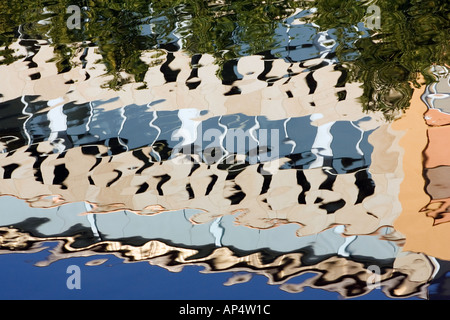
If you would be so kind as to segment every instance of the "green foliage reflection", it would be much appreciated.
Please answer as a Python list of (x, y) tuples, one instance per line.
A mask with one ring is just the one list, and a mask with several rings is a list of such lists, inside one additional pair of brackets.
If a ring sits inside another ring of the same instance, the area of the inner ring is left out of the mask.
[[(149, 66), (140, 59), (144, 51), (162, 49), (170, 51), (179, 49), (179, 43), (188, 54), (212, 54), (220, 67), (227, 61), (272, 50), (280, 46), (277, 39), (277, 28), (285, 25), (284, 19), (292, 15), (296, 9), (318, 8), (314, 14), (300, 18), (303, 22), (318, 25), (321, 30), (329, 30), (337, 40), (336, 57), (342, 68), (348, 71), (346, 81), (357, 81), (363, 83), (364, 93), (360, 100), (366, 110), (382, 110), (389, 119), (399, 110), (408, 108), (413, 86), (420, 86), (418, 79), (420, 74), (427, 84), (435, 79), (429, 71), (432, 64), (449, 65), (449, 5), (447, 0), (376, 0), (372, 1), (334, 0), (301, 1), (291, 0), (160, 0), (156, 1), (142, 0), (24, 0), (20, 2), (13, 0), (2, 0), (0, 4), (0, 64), (8, 64), (23, 58), (11, 49), (11, 44), (19, 39), (50, 40), (55, 52), (54, 60), (60, 73), (69, 71), (75, 64), (74, 55), (88, 46), (95, 46), (102, 57), (101, 62), (112, 79), (104, 84), (108, 88), (118, 90), (126, 83), (133, 81), (141, 83), (145, 87), (144, 76)], [(81, 29), (68, 29), (66, 23), (69, 14), (65, 11), (70, 4), (83, 8)], [(371, 30), (363, 26), (368, 17), (367, 8), (371, 3), (381, 8), (380, 29)]]

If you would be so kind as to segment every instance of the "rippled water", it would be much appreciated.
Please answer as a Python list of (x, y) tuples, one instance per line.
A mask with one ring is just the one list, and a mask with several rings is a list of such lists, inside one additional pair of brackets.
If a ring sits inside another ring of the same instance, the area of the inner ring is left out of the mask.
[[(129, 297), (165, 299), (198, 297), (212, 299), (227, 296), (251, 298), (282, 299), (392, 298), (447, 299), (448, 295), (450, 197), (449, 140), (450, 109), (448, 4), (444, 1), (409, 2), (399, 1), (202, 1), (25, 1), (0, 3), (0, 204), (0, 249), (4, 283), (30, 274), (45, 279), (47, 269), (56, 278), (43, 297), (90, 298), (113, 277), (124, 277), (136, 286), (151, 280), (154, 289), (145, 292), (117, 285)], [(0, 296), (5, 299), (35, 297), (40, 294), (23, 284), (23, 289), (8, 287)], [(208, 289), (206, 296), (193, 284), (182, 294), (176, 289), (188, 280)], [(87, 275), (94, 267), (102, 271), (95, 281)], [(156, 287), (170, 283), (175, 289), (158, 293)], [(200, 265), (204, 275), (191, 270)]]

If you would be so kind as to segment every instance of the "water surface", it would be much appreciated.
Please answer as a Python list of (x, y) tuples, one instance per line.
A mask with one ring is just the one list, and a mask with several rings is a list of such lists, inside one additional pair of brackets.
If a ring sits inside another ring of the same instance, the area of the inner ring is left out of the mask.
[(447, 275), (450, 252), (445, 244), (449, 238), (448, 132), (450, 106), (448, 4), (444, 1), (411, 2), (405, 1), (158, 1), (26, 1), (21, 4), (8, 0), (0, 4), (0, 181), (0, 262), (2, 267), (3, 299), (43, 298), (110, 299), (447, 299)]

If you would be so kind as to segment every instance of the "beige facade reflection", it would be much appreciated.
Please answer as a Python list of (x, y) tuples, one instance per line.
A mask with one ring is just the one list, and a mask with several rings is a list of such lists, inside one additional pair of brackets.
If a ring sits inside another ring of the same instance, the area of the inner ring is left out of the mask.
[[(135, 168), (143, 164), (129, 152), (105, 158), (90, 172), (97, 159), (82, 153), (80, 148), (69, 149), (62, 158), (57, 154), (50, 154), (52, 147), (49, 142), (38, 143), (37, 149), (46, 156), (40, 166), (44, 183), (34, 180), (34, 158), (27, 154), (25, 146), (12, 154), (0, 154), (1, 168), (13, 163), (21, 165), (13, 173), (11, 179), (5, 179), (0, 186), (0, 194), (13, 195), (26, 200), (34, 207), (55, 206), (73, 202), (86, 201), (93, 206), (92, 212), (106, 212), (125, 209), (145, 214), (188, 208), (198, 209), (204, 211), (191, 219), (195, 223), (203, 223), (224, 215), (236, 215), (236, 223), (254, 228), (271, 228), (283, 224), (296, 223), (299, 227), (298, 236), (313, 234), (339, 224), (345, 225), (347, 234), (370, 234), (382, 227), (391, 225), (400, 212), (401, 207), (397, 197), (402, 170), (399, 160), (402, 151), (397, 146), (399, 135), (392, 131), (380, 113), (364, 113), (357, 99), (363, 91), (358, 83), (347, 83), (345, 87), (335, 88), (341, 74), (328, 65), (314, 71), (317, 87), (314, 94), (309, 94), (305, 68), (321, 63), (321, 59), (308, 61), (303, 69), (280, 59), (273, 61), (274, 65), (268, 77), (276, 79), (271, 87), (257, 77), (263, 70), (264, 61), (258, 56), (242, 57), (236, 65), (243, 78), (234, 83), (242, 92), (238, 95), (225, 96), (232, 86), (223, 85), (216, 75), (217, 68), (211, 56), (203, 55), (199, 63), (198, 76), (202, 83), (194, 90), (189, 90), (186, 84), (190, 72), (189, 57), (182, 52), (174, 52), (175, 58), (169, 67), (180, 71), (176, 82), (166, 83), (158, 65), (150, 68), (146, 77), (149, 89), (136, 90), (137, 84), (128, 84), (119, 92), (101, 89), (103, 68), (92, 63), (98, 59), (94, 48), (89, 48), (87, 68), (75, 67), (70, 73), (57, 74), (54, 64), (46, 59), (53, 54), (48, 46), (43, 46), (34, 58), (42, 77), (34, 82), (27, 79), (29, 71), (21, 61), (7, 66), (0, 66), (0, 72), (10, 73), (13, 77), (1, 80), (6, 87), (4, 101), (25, 95), (37, 95), (44, 101), (59, 99), (60, 103), (74, 101), (78, 103), (119, 98), (101, 107), (114, 109), (131, 104), (147, 104), (154, 100), (162, 101), (151, 108), (159, 110), (173, 110), (192, 108), (209, 111), (207, 117), (244, 112), (248, 115), (262, 115), (272, 119), (282, 119), (315, 114), (319, 115), (312, 123), (317, 126), (335, 121), (352, 121), (368, 117), (360, 125), (361, 131), (370, 132), (369, 142), (374, 146), (370, 171), (376, 187), (375, 194), (354, 205), (358, 193), (354, 174), (337, 175), (334, 190), (323, 190), (318, 187), (327, 178), (321, 169), (304, 170), (311, 188), (306, 195), (306, 205), (298, 205), (297, 198), (302, 189), (295, 181), (296, 170), (275, 170), (269, 192), (264, 195), (259, 195), (264, 179), (258, 172), (256, 165), (251, 165), (233, 181), (226, 181), (227, 172), (203, 165), (189, 177), (192, 164), (179, 159), (157, 163), (137, 176)], [(53, 184), (55, 167), (64, 164), (69, 174), (63, 186)], [(347, 204), (333, 215), (320, 208), (321, 203), (343, 200)], [(233, 205), (229, 199), (235, 192), (237, 184), (247, 196), (237, 205)], [(163, 196), (155, 190), (161, 176), (167, 173), (172, 178), (163, 186)], [(155, 59), (166, 59), (149, 51), (141, 58), (151, 66)], [(211, 192), (204, 195), (213, 175), (219, 179)], [(143, 182), (150, 186), (146, 192), (136, 193)], [(282, 158), (265, 167), (275, 167), (287, 160)], [(346, 98), (340, 101), (336, 92), (346, 90)], [(191, 185), (195, 197), (191, 200), (186, 185)], [(110, 185), (120, 171), (122, 177)], [(92, 76), (83, 82), (85, 71)], [(151, 147), (142, 149), (144, 153), (151, 153)], [(286, 82), (287, 69), (292, 75)], [(74, 84), (64, 84), (69, 80), (74, 80)]]
[[(87, 202), (93, 206), (92, 213), (105, 213), (121, 210), (129, 210), (145, 215), (149, 215), (186, 208), (203, 211), (192, 218), (193, 223), (204, 223), (225, 215), (236, 215), (236, 224), (260, 229), (271, 228), (283, 224), (293, 223), (299, 225), (298, 236), (314, 234), (336, 225), (346, 225), (346, 234), (370, 234), (385, 226), (391, 226), (401, 211), (401, 205), (396, 197), (400, 182), (401, 168), (392, 166), (398, 162), (399, 151), (394, 149), (386, 156), (382, 151), (379, 156), (374, 150), (372, 166), (372, 178), (376, 185), (375, 194), (367, 197), (360, 203), (355, 205), (359, 190), (355, 183), (355, 174), (337, 174), (334, 190), (324, 190), (319, 187), (328, 178), (321, 168), (303, 171), (311, 187), (306, 193), (306, 204), (298, 204), (298, 196), (303, 190), (296, 180), (297, 170), (276, 170), (271, 176), (272, 180), (268, 193), (260, 194), (264, 180), (263, 176), (257, 172), (258, 165), (249, 165), (234, 180), (225, 180), (228, 172), (220, 169), (215, 165), (200, 164), (200, 168), (191, 174), (192, 163), (181, 159), (170, 160), (155, 164), (139, 174), (135, 173), (143, 164), (129, 152), (110, 157), (104, 157), (94, 170), (90, 171), (96, 162), (96, 157), (81, 153), (81, 147), (68, 150), (63, 159), (57, 154), (51, 154), (39, 165), (43, 176), (43, 183), (35, 179), (35, 158), (30, 156), (24, 148), (9, 156), (0, 155), (0, 164), (3, 168), (14, 163), (21, 165), (12, 174), (11, 179), (3, 179), (0, 188), (1, 195), (12, 195), (25, 200), (33, 207), (53, 207), (75, 202)], [(389, 134), (388, 130), (379, 129), (378, 133), (373, 135), (372, 142), (375, 146), (375, 150), (381, 150), (387, 141), (395, 142), (396, 138)], [(53, 184), (55, 167), (64, 164), (69, 173), (63, 185)], [(329, 214), (321, 205), (343, 199), (346, 204), (333, 214)], [(237, 204), (233, 204), (230, 198), (237, 192), (236, 185), (245, 195), (244, 199)], [(165, 173), (172, 177), (158, 190), (158, 184)], [(211, 191), (207, 192), (213, 174), (218, 178)], [(145, 192), (137, 192), (145, 182), (149, 187)], [(121, 172), (120, 178), (116, 180), (117, 172)], [(191, 198), (190, 191), (196, 196)], [(189, 184), (191, 191), (186, 190)]]
[[(74, 66), (70, 72), (58, 74), (55, 63), (48, 60), (53, 56), (53, 48), (44, 44), (32, 59), (39, 66), (31, 71), (23, 61), (18, 61), (11, 64), (0, 66), (0, 73), (10, 75), (0, 79), (0, 87), (3, 88), (0, 101), (6, 101), (22, 96), (30, 96), (37, 95), (41, 101), (58, 101), (52, 108), (67, 102), (86, 103), (96, 100), (108, 101), (116, 99), (102, 106), (106, 110), (117, 109), (131, 104), (146, 105), (154, 101), (161, 101), (151, 110), (176, 110), (193, 108), (208, 111), (207, 117), (244, 112), (250, 116), (262, 115), (270, 119), (280, 119), (309, 115), (316, 113), (324, 115), (316, 124), (321, 124), (338, 120), (359, 120), (367, 115), (362, 109), (358, 99), (362, 93), (361, 83), (348, 83), (343, 87), (335, 88), (341, 73), (335, 70), (332, 64), (314, 71), (314, 76), (317, 80), (317, 87), (314, 94), (309, 94), (309, 89), (305, 79), (308, 74), (307, 68), (321, 63), (324, 59), (315, 59), (307, 61), (303, 68), (280, 59), (273, 60), (272, 70), (265, 76), (274, 79), (269, 87), (267, 81), (257, 79), (264, 69), (264, 60), (262, 56), (249, 56), (240, 58), (237, 65), (237, 71), (244, 76), (231, 85), (224, 85), (217, 75), (218, 68), (212, 56), (204, 54), (199, 61), (198, 76), (199, 85), (191, 91), (187, 85), (191, 70), (190, 57), (183, 52), (170, 53), (175, 57), (168, 67), (180, 71), (175, 82), (167, 82), (160, 68), (167, 58), (165, 51), (152, 51), (143, 53), (141, 59), (150, 66), (144, 80), (147, 84), (147, 89), (137, 89), (143, 84), (137, 83), (125, 84), (120, 91), (108, 90), (102, 86), (111, 78), (105, 77), (106, 70), (102, 64), (95, 64), (102, 59), (93, 46), (88, 49), (86, 68), (79, 65)], [(372, 119), (364, 124), (368, 128), (374, 128), (384, 121), (381, 113), (370, 113)], [(225, 95), (233, 87), (238, 87), (242, 92), (238, 95)], [(17, 54), (26, 54), (26, 50), (17, 43), (10, 48), (19, 50)], [(30, 80), (30, 73), (41, 73), (41, 78), (37, 80)], [(345, 100), (339, 100), (337, 94), (341, 91), (346, 91)], [(87, 72), (91, 76), (85, 81)], [(81, 57), (81, 51), (74, 61)]]
[[(244, 76), (232, 85), (224, 85), (216, 75), (218, 68), (211, 56), (203, 55), (199, 61), (198, 76), (199, 85), (191, 91), (187, 85), (191, 68), (190, 57), (181, 52), (172, 53), (175, 57), (169, 68), (180, 70), (176, 82), (166, 82), (159, 65), (168, 58), (166, 52), (145, 52), (141, 58), (151, 66), (145, 78), (148, 89), (136, 90), (142, 84), (128, 83), (119, 91), (103, 89), (105, 68), (93, 62), (100, 58), (93, 48), (89, 48), (86, 69), (76, 66), (69, 73), (58, 74), (55, 65), (47, 59), (53, 55), (51, 47), (43, 45), (33, 59), (39, 66), (31, 72), (42, 74), (39, 80), (30, 80), (30, 71), (22, 61), (0, 67), (0, 72), (11, 76), (0, 78), (1, 102), (36, 95), (48, 105), (45, 111), (69, 102), (84, 103), (95, 101), (109, 101), (101, 106), (108, 111), (131, 105), (146, 105), (153, 111), (192, 109), (209, 111), (203, 118), (240, 113), (276, 120), (315, 115), (312, 125), (319, 126), (330, 123), (361, 120), (360, 129), (366, 134), (373, 149), (368, 171), (375, 186), (374, 193), (357, 202), (360, 187), (356, 185), (356, 173), (337, 174), (332, 190), (320, 187), (328, 178), (325, 168), (301, 169), (311, 187), (306, 191), (297, 181), (297, 169), (280, 170), (280, 166), (289, 160), (283, 157), (264, 164), (271, 177), (270, 188), (262, 194), (264, 178), (256, 164), (248, 165), (235, 179), (227, 179), (228, 172), (216, 164), (208, 165), (196, 159), (199, 167), (192, 173), (193, 162), (184, 156), (156, 163), (137, 174), (143, 163), (129, 151), (109, 156), (85, 155), (80, 147), (71, 148), (62, 153), (54, 153), (54, 147), (48, 140), (36, 144), (37, 156), (28, 151), (29, 146), (23, 146), (13, 152), (0, 154), (0, 195), (24, 200), (30, 208), (48, 209), (78, 204), (72, 218), (108, 216), (130, 212), (142, 218), (180, 214), (181, 210), (196, 210), (189, 218), (190, 226), (211, 228), (220, 219), (246, 229), (237, 243), (247, 249), (245, 241), (256, 230), (275, 230), (273, 237), (280, 236), (283, 227), (296, 227), (288, 230), (298, 239), (325, 236), (325, 232), (340, 230), (342, 245), (329, 251), (330, 256), (316, 263), (303, 264), (304, 253), (287, 249), (267, 263), (256, 246), (241, 256), (233, 252), (230, 238), (228, 245), (219, 246), (216, 238), (216, 246), (209, 254), (198, 257), (199, 251), (194, 246), (169, 244), (152, 239), (141, 245), (123, 244), (111, 228), (103, 231), (112, 238), (80, 247), (72, 246), (77, 237), (59, 235), (55, 220), (47, 225), (48, 233), (39, 237), (14, 228), (0, 227), (0, 245), (3, 253), (40, 251), (39, 242), (59, 240), (59, 245), (48, 259), (37, 264), (42, 267), (60, 259), (109, 253), (116, 254), (126, 262), (145, 261), (175, 272), (187, 265), (203, 265), (207, 272), (244, 272), (262, 274), (287, 292), (300, 292), (307, 286), (339, 292), (345, 297), (367, 294), (368, 265), (346, 255), (345, 247), (357, 237), (375, 237), (382, 243), (395, 242), (395, 250), (386, 256), (394, 263), (384, 268), (380, 279), (383, 290), (388, 296), (397, 297), (418, 296), (426, 299), (426, 288), (437, 268), (431, 257), (450, 259), (448, 248), (442, 244), (448, 242), (448, 211), (436, 211), (437, 201), (448, 203), (447, 189), (438, 188), (449, 174), (444, 142), (432, 136), (446, 137), (447, 127), (429, 128), (423, 117), (427, 109), (420, 99), (422, 91), (416, 90), (409, 110), (392, 123), (387, 122), (381, 113), (365, 113), (357, 99), (363, 93), (359, 83), (348, 83), (337, 89), (336, 84), (341, 74), (330, 64), (314, 71), (317, 89), (311, 95), (307, 82), (308, 66), (316, 65), (324, 60), (310, 60), (302, 67), (279, 59), (274, 61), (270, 75), (273, 85), (257, 78), (265, 66), (261, 56), (251, 56), (238, 59), (237, 70)], [(318, 275), (300, 284), (284, 282), (308, 271)], [(423, 177), (424, 161), (422, 152), (426, 149), (428, 157), (425, 165), (432, 182), (427, 188)], [(63, 166), (68, 173), (63, 182), (54, 182), (58, 166)], [(340, 209), (330, 213), (322, 205), (335, 202), (344, 203)], [(249, 276), (232, 278), (226, 285), (247, 281)], [(432, 110), (433, 125), (445, 121)], [(234, 85), (240, 89), (240, 95), (227, 95)], [(245, 195), (237, 204), (231, 199), (239, 192)], [(153, 146), (138, 148), (145, 154), (151, 154)], [(42, 181), (35, 177), (37, 157)], [(300, 193), (305, 193), (305, 203), (298, 203)], [(18, 165), (8, 177), (7, 167)], [(134, 236), (141, 236), (144, 232), (136, 227)], [(340, 99), (337, 94), (345, 90), (345, 99)], [(366, 247), (360, 244), (356, 251), (363, 252)], [(171, 178), (160, 185), (163, 175)], [(99, 146), (100, 154), (107, 147)], [(217, 179), (211, 188), (212, 176)], [(91, 77), (85, 81), (87, 71)]]

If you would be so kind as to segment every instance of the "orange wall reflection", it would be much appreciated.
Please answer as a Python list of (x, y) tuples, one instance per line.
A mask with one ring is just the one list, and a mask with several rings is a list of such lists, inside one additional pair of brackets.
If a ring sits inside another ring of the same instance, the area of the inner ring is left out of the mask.
[[(401, 185), (399, 198), (402, 204), (402, 213), (394, 224), (395, 229), (405, 235), (406, 241), (404, 251), (422, 252), (440, 259), (450, 260), (450, 248), (446, 245), (450, 239), (450, 223), (444, 223), (450, 221), (450, 217), (444, 215), (449, 202), (449, 196), (445, 197), (444, 193), (450, 190), (449, 180), (444, 177), (450, 177), (450, 152), (448, 147), (450, 127), (446, 126), (438, 127), (431, 127), (429, 121), (425, 120), (425, 114), (440, 112), (435, 109), (429, 109), (421, 99), (424, 89), (416, 90), (413, 96), (410, 107), (401, 118), (393, 123), (392, 129), (405, 132), (400, 141), (400, 146), (404, 149), (403, 162), (404, 179)], [(444, 114), (439, 118), (446, 118)]]

